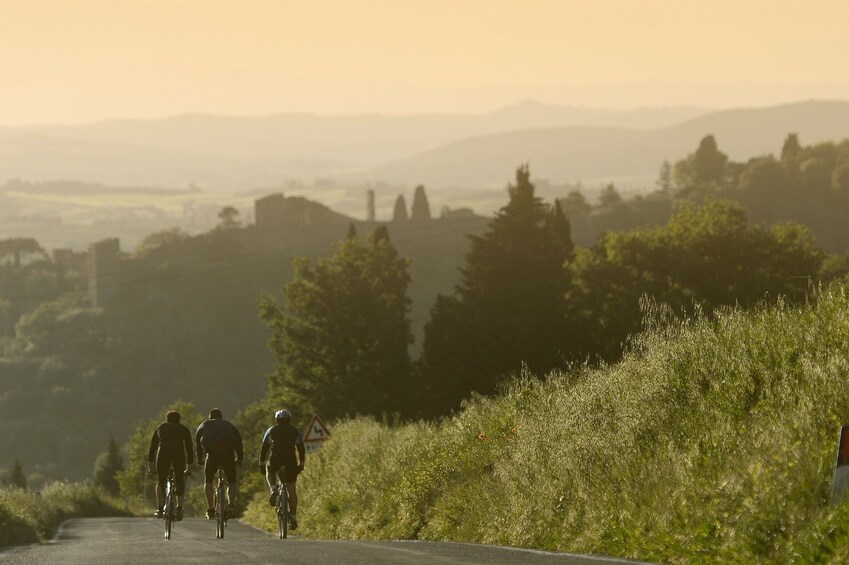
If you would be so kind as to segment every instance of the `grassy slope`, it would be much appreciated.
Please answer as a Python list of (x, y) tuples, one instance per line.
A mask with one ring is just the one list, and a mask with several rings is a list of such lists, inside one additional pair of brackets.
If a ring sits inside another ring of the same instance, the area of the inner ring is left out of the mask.
[(89, 484), (76, 484), (52, 483), (37, 493), (9, 487), (0, 489), (0, 548), (8, 546), (43, 541), (51, 536), (56, 527), (65, 519), (76, 517), (111, 516), (128, 515), (120, 502), (105, 495), (98, 489)]
[[(446, 539), (624, 556), (664, 562), (845, 562), (849, 557), (849, 509), (828, 506), (838, 426), (849, 419), (849, 359), (849, 290), (836, 284), (805, 307), (774, 306), (747, 312), (728, 310), (709, 318), (673, 319), (657, 307), (647, 306), (654, 328), (636, 339), (622, 363), (598, 369), (580, 368), (540, 380), (525, 376), (516, 380), (501, 397), (471, 400), (462, 412), (439, 423), (390, 426), (358, 418), (333, 427), (334, 438), (309, 463), (300, 484), (302, 533), (313, 537)], [(259, 495), (246, 513), (246, 520), (270, 527), (271, 511)]]

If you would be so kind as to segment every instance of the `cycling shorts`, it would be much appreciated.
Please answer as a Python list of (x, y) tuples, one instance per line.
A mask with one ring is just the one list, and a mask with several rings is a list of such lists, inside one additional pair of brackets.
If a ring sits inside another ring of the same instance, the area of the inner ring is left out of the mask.
[(299, 473), (294, 460), (287, 461), (282, 458), (276, 457), (273, 455), (269, 459), (267, 465), (268, 470), (273, 474), (277, 472), (280, 468), (285, 466), (285, 483), (291, 483), (296, 482)]
[(236, 466), (233, 451), (228, 450), (226, 451), (212, 451), (207, 453), (204, 469), (205, 482), (210, 483), (214, 482), (214, 478), (219, 468), (223, 468), (227, 482), (236, 484)]
[(158, 478), (158, 485), (164, 490), (166, 486), (168, 476), (172, 467), (174, 468), (176, 493), (179, 496), (183, 495), (185, 483), (184, 472), (186, 465), (186, 461), (185, 454), (181, 449), (179, 453), (169, 453), (166, 451), (160, 450), (157, 456), (156, 463), (156, 467)]

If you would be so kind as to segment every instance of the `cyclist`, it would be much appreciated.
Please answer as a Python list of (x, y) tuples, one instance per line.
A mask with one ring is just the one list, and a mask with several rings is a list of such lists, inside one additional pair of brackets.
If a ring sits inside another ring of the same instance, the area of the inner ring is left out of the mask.
[[(276, 505), (278, 496), (276, 474), (281, 467), (285, 467), (285, 487), (289, 495), (289, 502), (291, 529), (294, 530), (298, 527), (296, 515), (298, 500), (296, 490), (296, 482), (298, 474), (304, 469), (305, 457), (305, 449), (302, 431), (291, 424), (291, 413), (284, 408), (275, 412), (276, 424), (267, 430), (263, 438), (259, 462), (259, 472), (265, 474), (271, 493), (269, 502), (272, 507)], [(266, 466), (265, 461), (270, 448), (270, 455)]]
[(191, 433), (187, 427), (180, 423), (181, 415), (176, 411), (169, 411), (166, 415), (166, 421), (156, 428), (151, 439), (148, 457), (149, 471), (158, 475), (158, 482), (156, 490), (157, 511), (153, 515), (160, 519), (164, 514), (165, 485), (172, 466), (175, 474), (176, 498), (176, 521), (182, 520), (183, 514), (181, 499), (185, 487), (184, 473), (189, 474), (194, 456)]
[(209, 418), (200, 424), (195, 434), (198, 460), (198, 465), (204, 464), (204, 491), (208, 506), (207, 519), (215, 519), (215, 513), (213, 505), (213, 483), (216, 472), (219, 468), (223, 468), (227, 483), (227, 511), (230, 516), (234, 514), (233, 504), (236, 481), (236, 466), (241, 464), (243, 457), (243, 447), (241, 435), (236, 427), (224, 418), (220, 409), (214, 407), (209, 414)]

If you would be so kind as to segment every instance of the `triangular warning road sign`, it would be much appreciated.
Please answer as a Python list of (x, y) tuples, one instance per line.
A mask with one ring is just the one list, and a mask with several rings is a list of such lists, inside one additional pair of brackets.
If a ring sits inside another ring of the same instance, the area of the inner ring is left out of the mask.
[(331, 435), (328, 428), (318, 415), (313, 415), (312, 419), (307, 429), (304, 439), (305, 442), (323, 441), (329, 439)]

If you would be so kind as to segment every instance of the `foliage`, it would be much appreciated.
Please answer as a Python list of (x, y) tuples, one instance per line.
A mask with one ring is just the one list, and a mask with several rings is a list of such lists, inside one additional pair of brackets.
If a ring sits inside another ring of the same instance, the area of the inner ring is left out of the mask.
[(10, 487), (18, 488), (22, 490), (27, 490), (27, 480), (20, 461), (16, 459), (12, 467), (9, 472), (7, 482)]
[(599, 202), (601, 206), (612, 206), (622, 202), (622, 197), (612, 183), (605, 186), (601, 191), (599, 195)]
[[(121, 495), (130, 500), (137, 506), (146, 502), (153, 508), (154, 504), (156, 478), (148, 473), (148, 458), (152, 435), (159, 424), (165, 421), (165, 414), (173, 409), (181, 414), (181, 423), (188, 427), (193, 437), (196, 429), (204, 418), (193, 403), (177, 400), (161, 411), (161, 418), (155, 418), (139, 422), (123, 447), (127, 460), (126, 468), (116, 473)], [(198, 488), (196, 493), (191, 493), (187, 480), (187, 498), (183, 505), (187, 515), (201, 515), (205, 509), (206, 504), (202, 499), (202, 494)]]
[(511, 371), (518, 371), (524, 362), (536, 371), (546, 371), (561, 363), (560, 354), (569, 347), (569, 329), (566, 323), (564, 297), (567, 282), (562, 266), (573, 252), (569, 222), (563, 214), (558, 203), (550, 207), (536, 197), (528, 168), (523, 166), (517, 170), (515, 183), (509, 186), (510, 201), (489, 224), (486, 233), (471, 238), (471, 247), (462, 270), (462, 281), (451, 296), (440, 296), (432, 310), (431, 319), (426, 326), (422, 358), (422, 373), (432, 411), (443, 414), (455, 406), (472, 391), (487, 394), (494, 392), (498, 378)]
[[(362, 418), (336, 424), (333, 437), (312, 460), (299, 482), (301, 531), (311, 538), (409, 538), (490, 543), (592, 554), (598, 553), (663, 563), (838, 563), (845, 559), (849, 527), (849, 502), (832, 508), (828, 501), (837, 431), (849, 409), (845, 378), (849, 366), (844, 349), (849, 336), (849, 289), (836, 283), (800, 307), (779, 302), (745, 311), (738, 307), (718, 310), (715, 314), (680, 318), (657, 304), (647, 304), (647, 331), (634, 339), (622, 363), (598, 368), (576, 367), (569, 374), (552, 373), (542, 380), (526, 374), (512, 382), (499, 397), (470, 399), (459, 413), (440, 422), (391, 425)], [(257, 523), (270, 512), (258, 497), (245, 514)]]
[(425, 222), (431, 220), (431, 215), (430, 208), (425, 191), (424, 186), (418, 185), (415, 190), (413, 201), (411, 208), (410, 219), (415, 222)]
[(167, 252), (168, 248), (173, 248), (178, 244), (188, 239), (189, 234), (180, 228), (173, 228), (152, 233), (143, 238), (136, 248), (134, 255), (140, 258), (148, 257), (161, 252)]
[(410, 360), (407, 349), (411, 341), (408, 316), (410, 301), (406, 294), (410, 279), (407, 260), (400, 258), (391, 243), (386, 227), (374, 231), (365, 243), (352, 234), (337, 245), (334, 255), (313, 265), (306, 259), (296, 259), (294, 279), (284, 287), (286, 302), (282, 308), (269, 296), (261, 302), (261, 316), (273, 334), (270, 345), (277, 362), (275, 373), (271, 378), (271, 398), (295, 407), (303, 413), (318, 413), (330, 418), (351, 414), (376, 414), (401, 410), (403, 405), (399, 398), (409, 389)]
[(23, 490), (15, 488), (0, 489), (0, 547), (45, 541), (62, 521), (74, 517), (119, 516), (128, 514), (116, 499), (110, 497), (89, 483), (57, 483), (50, 484), (37, 492)]
[(100, 454), (95, 461), (93, 473), (93, 483), (102, 488), (109, 494), (117, 497), (120, 493), (120, 487), (117, 477), (118, 473), (124, 470), (123, 458), (120, 452), (120, 448), (115, 440), (114, 436), (110, 434), (107, 450)]
[(687, 189), (700, 191), (723, 186), (728, 174), (728, 156), (719, 150), (717, 142), (713, 135), (707, 135), (701, 141), (696, 151), (684, 159), (677, 162), (673, 168), (673, 175), (676, 185)]
[(572, 319), (584, 328), (582, 347), (585, 354), (598, 354), (607, 359), (616, 359), (627, 336), (639, 332), (641, 325), (640, 299), (646, 294), (670, 305), (678, 311), (695, 306), (706, 311), (725, 305), (739, 304), (749, 306), (766, 297), (782, 295), (794, 300), (803, 300), (810, 281), (818, 275), (823, 258), (806, 229), (794, 224), (775, 225), (768, 231), (749, 224), (745, 214), (739, 206), (730, 202), (713, 200), (701, 206), (683, 206), (666, 225), (658, 228), (607, 233), (596, 249), (578, 249), (575, 260), (570, 266), (573, 284), (568, 293)]

